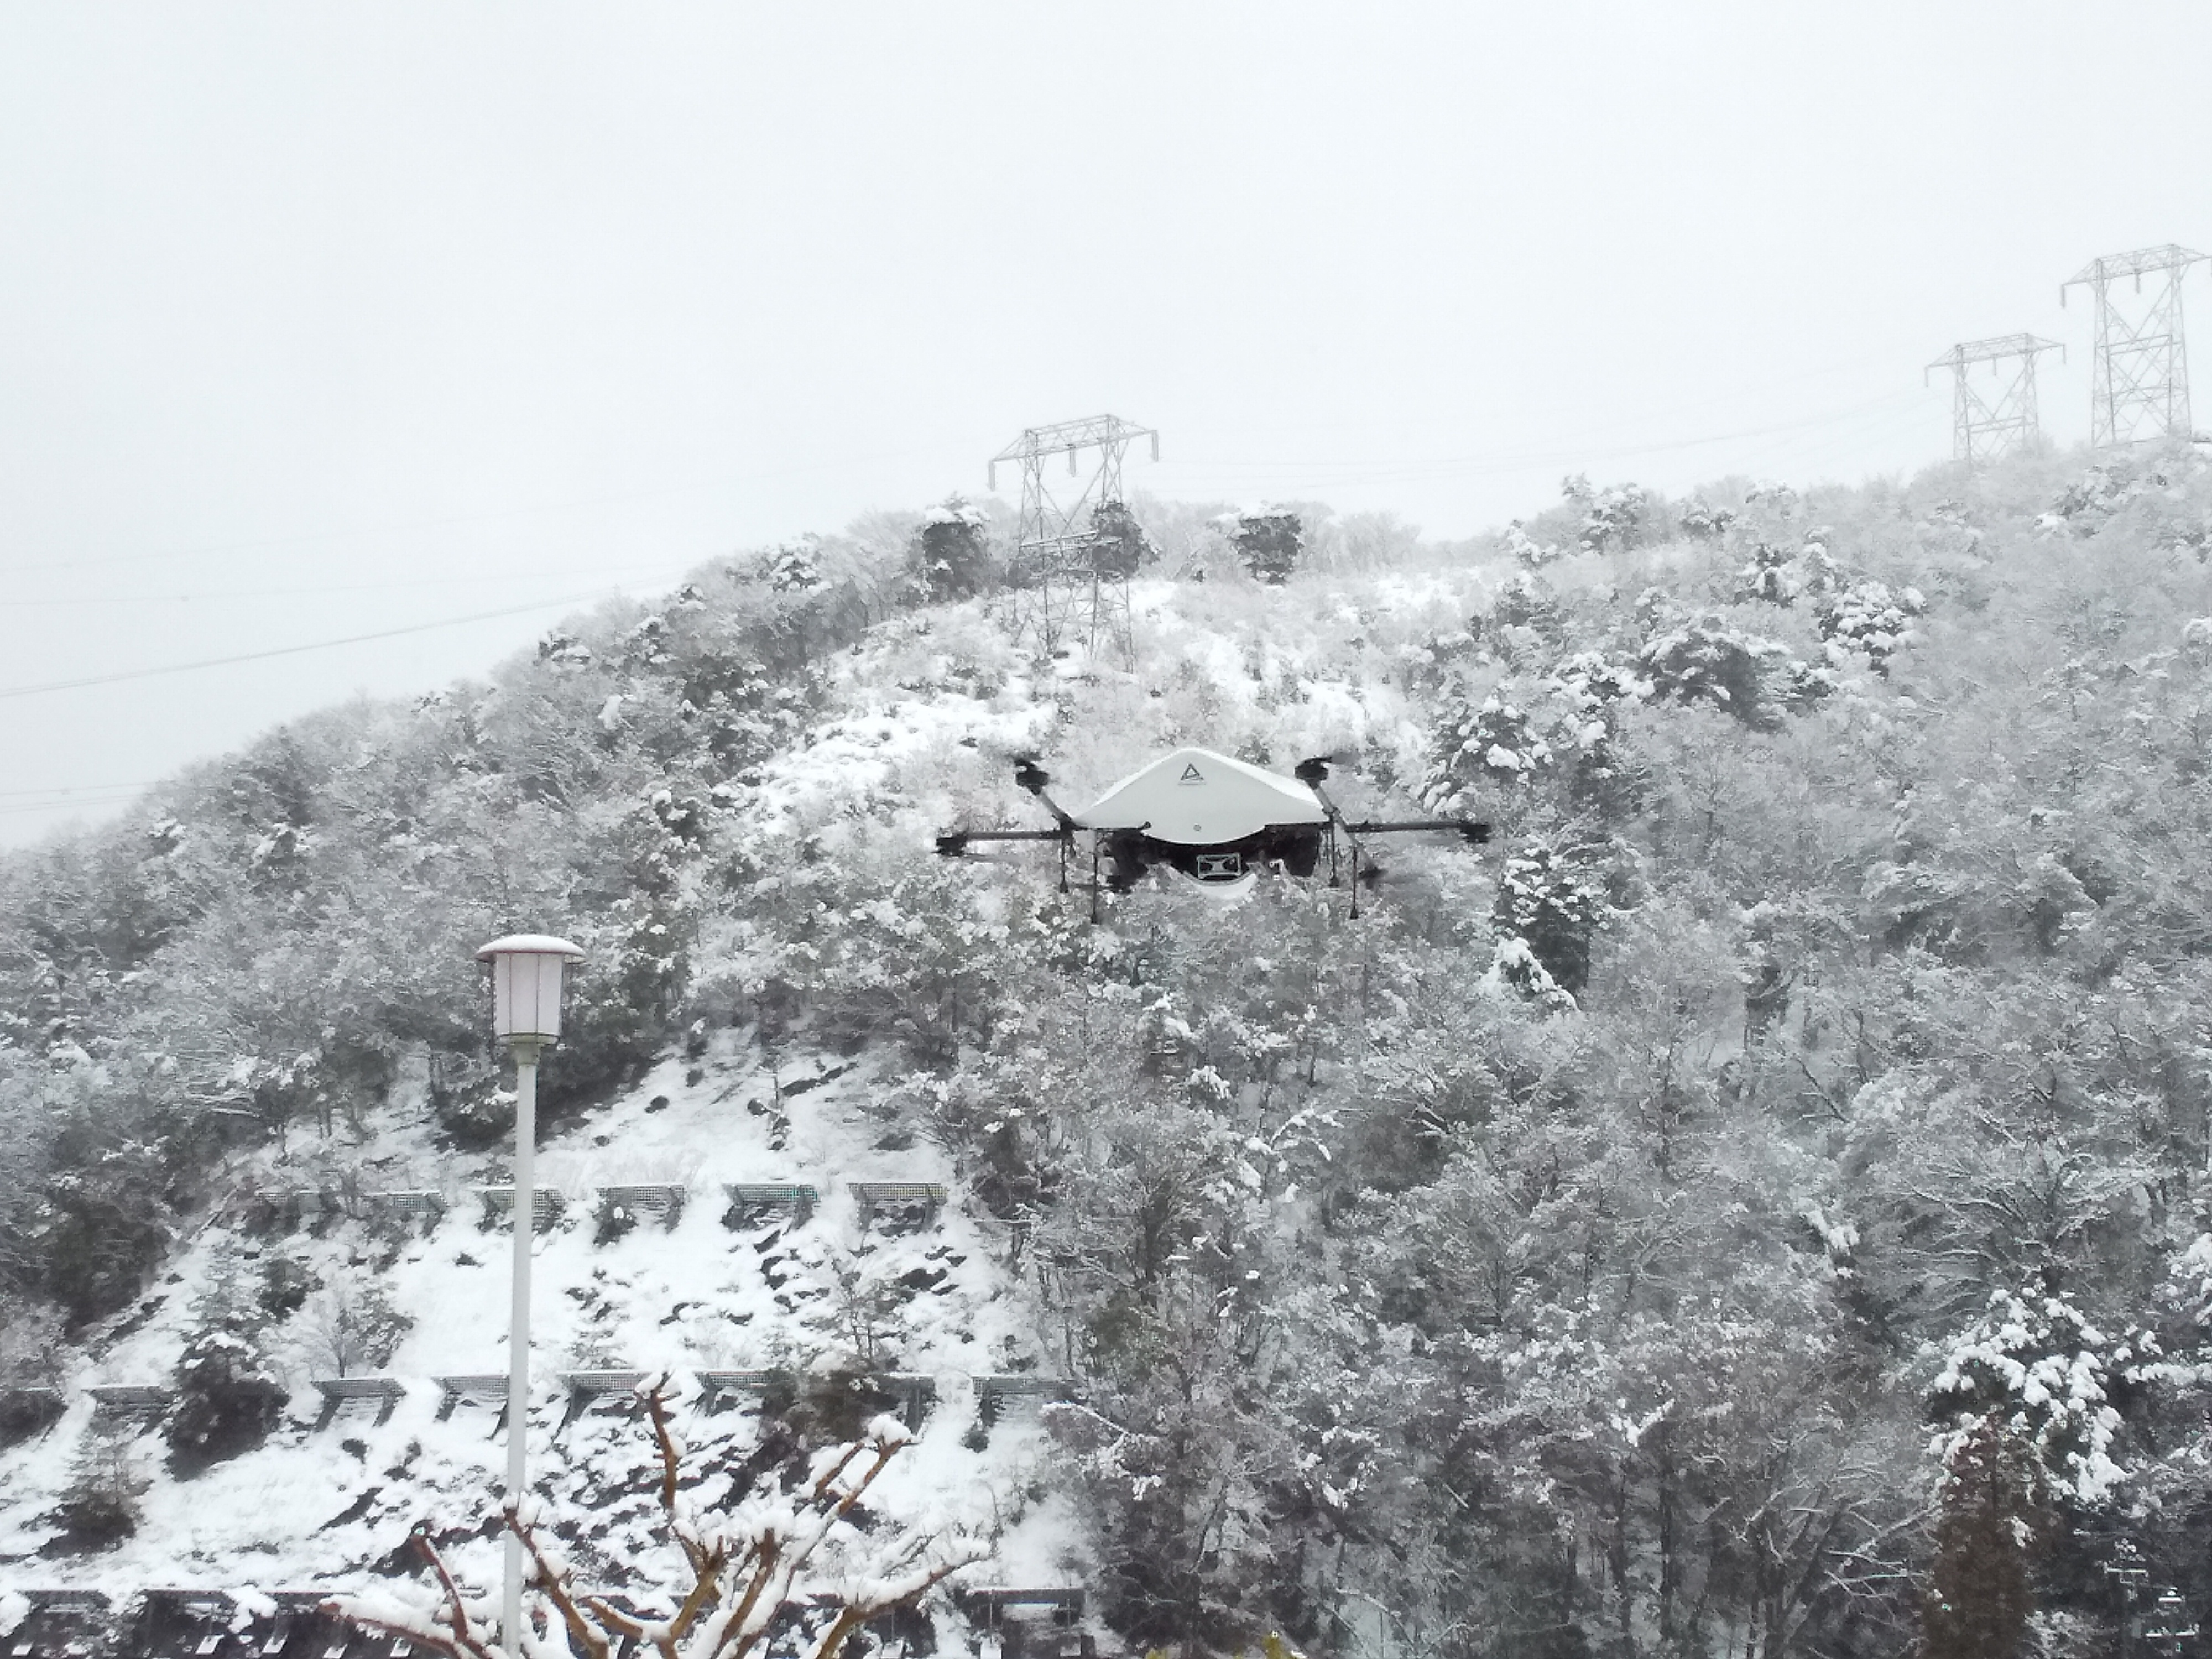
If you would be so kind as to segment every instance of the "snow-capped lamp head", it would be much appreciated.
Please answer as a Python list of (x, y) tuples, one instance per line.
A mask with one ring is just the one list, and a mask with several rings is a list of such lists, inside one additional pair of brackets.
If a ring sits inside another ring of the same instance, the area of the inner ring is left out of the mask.
[(477, 959), (492, 964), (494, 1034), (510, 1046), (520, 1063), (534, 1063), (539, 1049), (557, 1042), (561, 1030), (561, 1000), (565, 967), (583, 962), (584, 951), (570, 942), (548, 935), (521, 934), (507, 936), (485, 945), (476, 954)]

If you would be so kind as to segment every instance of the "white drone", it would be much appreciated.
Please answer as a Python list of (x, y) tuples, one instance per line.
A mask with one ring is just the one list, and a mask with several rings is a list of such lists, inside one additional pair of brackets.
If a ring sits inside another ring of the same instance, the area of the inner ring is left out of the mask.
[(1203, 749), (1185, 746), (1145, 767), (1077, 812), (1066, 811), (1045, 793), (1051, 778), (1031, 757), (1016, 763), (1014, 781), (1037, 799), (1056, 820), (1053, 829), (949, 831), (937, 837), (937, 851), (946, 857), (964, 856), (975, 842), (1054, 842), (1060, 846), (1061, 890), (1068, 890), (1067, 870), (1079, 830), (1091, 834), (1093, 917), (1099, 891), (1127, 892), (1158, 866), (1212, 890), (1247, 886), (1264, 870), (1301, 879), (1316, 875), (1326, 848), (1331, 886), (1341, 885), (1347, 854), (1355, 917), (1359, 886), (1376, 879), (1381, 870), (1362, 845), (1364, 836), (1409, 832), (1452, 831), (1473, 845), (1489, 840), (1490, 824), (1460, 818), (1348, 822), (1322, 787), (1331, 764), (1327, 757), (1303, 760), (1289, 777)]

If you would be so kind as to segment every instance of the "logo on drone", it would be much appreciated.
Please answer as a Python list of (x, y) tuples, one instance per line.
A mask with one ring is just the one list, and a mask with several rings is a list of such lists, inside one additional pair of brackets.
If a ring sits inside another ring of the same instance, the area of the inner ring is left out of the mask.
[(1182, 784), (1204, 783), (1206, 780), (1201, 773), (1194, 763), (1188, 763), (1178, 781)]

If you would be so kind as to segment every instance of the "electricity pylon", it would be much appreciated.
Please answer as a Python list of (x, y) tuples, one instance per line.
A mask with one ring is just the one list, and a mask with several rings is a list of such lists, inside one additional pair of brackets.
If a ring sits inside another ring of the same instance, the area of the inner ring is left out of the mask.
[[(2107, 447), (2162, 437), (2193, 436), (2179, 284), (2187, 268), (2209, 256), (2170, 244), (2096, 259), (2060, 288), (2062, 306), (2070, 286), (2085, 283), (2095, 295), (2096, 335), (2092, 394), (2092, 445)], [(2132, 278), (2133, 293), (2141, 296), (2146, 275), (2154, 278), (2150, 301), (2132, 316), (2114, 302), (2112, 286), (2121, 278)]]
[[(1923, 380), (1938, 367), (1949, 367), (1954, 376), (1954, 458), (1972, 471), (1977, 465), (2031, 445), (2039, 432), (2035, 357), (2045, 349), (2064, 349), (2063, 344), (2021, 333), (1959, 343), (1926, 369)], [(1983, 362), (1990, 365), (1994, 395), (1986, 397), (1971, 383), (1970, 368)], [(2000, 366), (2008, 361), (2015, 363), (2008, 376)]]
[[(1159, 459), (1158, 434), (1109, 414), (1027, 429), (990, 461), (988, 478), (994, 490), (1000, 462), (1019, 461), (1024, 476), (1016, 558), (1016, 635), (1034, 634), (1041, 651), (1048, 656), (1079, 635), (1094, 655), (1102, 640), (1111, 640), (1127, 661), (1133, 651), (1127, 570), (1101, 568), (1101, 543), (1090, 528), (1100, 507), (1121, 501), (1122, 459), (1132, 441), (1149, 437), (1152, 460)], [(1065, 454), (1069, 478), (1084, 480), (1072, 499), (1063, 501), (1052, 491), (1045, 473), (1048, 458)], [(1094, 448), (1098, 455), (1086, 478), (1078, 463), (1079, 453)]]

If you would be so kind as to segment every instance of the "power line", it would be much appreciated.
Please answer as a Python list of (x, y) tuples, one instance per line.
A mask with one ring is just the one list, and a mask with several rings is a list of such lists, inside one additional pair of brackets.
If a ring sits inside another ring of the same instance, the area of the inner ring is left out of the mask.
[(58, 569), (94, 568), (193, 557), (210, 554), (298, 547), (576, 511), (586, 508), (701, 494), (757, 482), (834, 471), (842, 466), (902, 459), (927, 452), (908, 448), (723, 477), (714, 481), (607, 494), (600, 495), (290, 536), (218, 543), (90, 559), (71, 558), (0, 571), (0, 575), (15, 576)]
[(137, 781), (94, 783), (73, 786), (54, 786), (0, 791), (0, 800), (16, 799), (33, 796), (56, 796), (80, 793), (135, 790), (150, 787), (155, 781)]
[(0, 700), (125, 682), (276, 658), (403, 636), (572, 605), (606, 591), (595, 590), (459, 617), (320, 641), (198, 660), (0, 689)]
[[(234, 599), (306, 597), (509, 581), (513, 578), (504, 572), (483, 574), (309, 587), (221, 591), (200, 594), (116, 594), (32, 599), (0, 599), (0, 609), (167, 603), (211, 604)], [(589, 567), (538, 574), (544, 575), (603, 575), (611, 581), (657, 579), (680, 574), (690, 565), (605, 572)]]
[(0, 816), (12, 816), (30, 813), (58, 813), (77, 810), (89, 811), (128, 804), (140, 798), (141, 792), (134, 790), (113, 794), (64, 798), (51, 801), (0, 805)]

